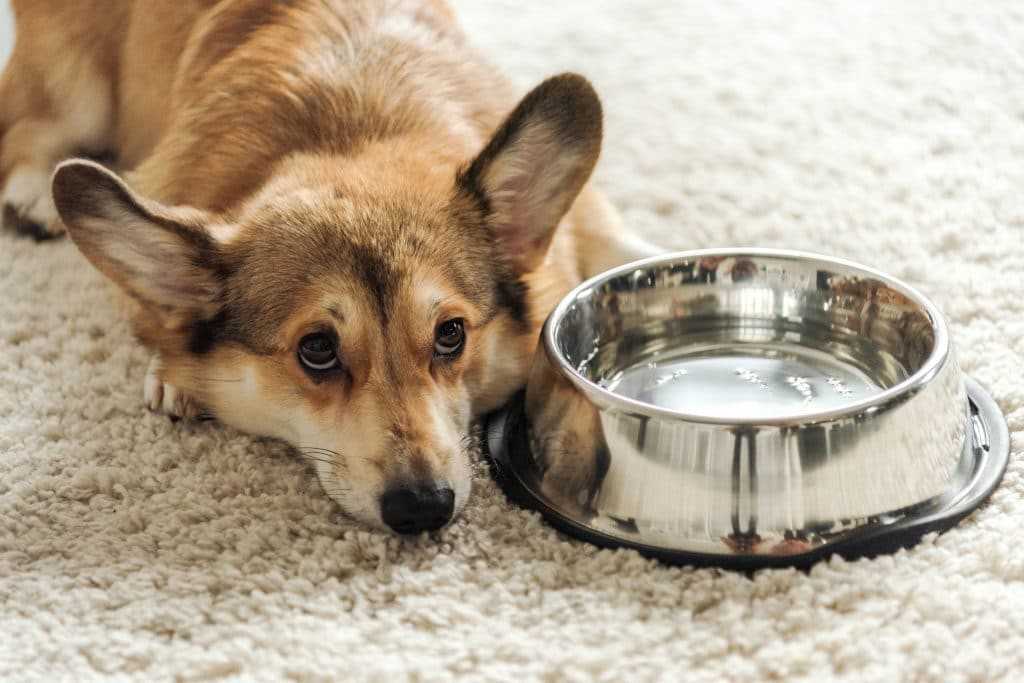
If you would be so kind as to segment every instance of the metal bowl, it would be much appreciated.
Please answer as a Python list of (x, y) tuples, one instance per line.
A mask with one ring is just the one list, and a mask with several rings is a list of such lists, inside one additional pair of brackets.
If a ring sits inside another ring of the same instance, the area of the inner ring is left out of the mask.
[(1005, 422), (983, 391), (960, 372), (943, 316), (930, 301), (909, 286), (869, 268), (839, 259), (793, 251), (742, 249), (685, 252), (623, 266), (585, 282), (564, 298), (547, 320), (524, 395), (491, 422), (489, 445), (500, 479), (521, 503), (539, 510), (565, 530), (601, 544), (632, 546), (669, 560), (742, 566), (801, 562), (871, 540), (879, 548), (887, 536), (913, 538), (934, 527), (920, 522), (937, 516), (952, 524), (987, 496), (1002, 475), (1008, 451)]

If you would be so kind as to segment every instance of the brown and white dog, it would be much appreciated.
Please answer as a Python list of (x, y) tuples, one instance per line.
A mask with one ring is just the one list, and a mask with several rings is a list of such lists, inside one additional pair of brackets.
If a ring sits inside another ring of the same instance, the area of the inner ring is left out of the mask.
[[(581, 76), (563, 75), (544, 81), (516, 105), (508, 82), (470, 47), (443, 0), (190, 0), (164, 3), (127, 0), (14, 0), (18, 42), (0, 84), (0, 177), (4, 222), (11, 229), (41, 238), (67, 231), (86, 258), (132, 298), (136, 334), (155, 355), (143, 387), (147, 406), (182, 418), (208, 412), (241, 430), (288, 440), (312, 460), (325, 491), (350, 515), (370, 525), (411, 533), (439, 528), (460, 511), (471, 489), (467, 439), (472, 418), (499, 406), (524, 382), (541, 323), (559, 297), (586, 276), (651, 251), (642, 241), (624, 233), (606, 200), (586, 185), (602, 144), (602, 113), (596, 93)], [(111, 153), (124, 178), (96, 163), (67, 156)]]

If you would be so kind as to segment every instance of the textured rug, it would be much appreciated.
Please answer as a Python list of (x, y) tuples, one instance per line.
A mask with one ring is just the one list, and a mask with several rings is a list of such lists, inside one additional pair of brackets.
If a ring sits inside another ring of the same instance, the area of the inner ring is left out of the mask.
[[(469, 33), (525, 87), (558, 70), (578, 70), (591, 77), (605, 100), (608, 124), (599, 180), (630, 224), (669, 246), (762, 245), (816, 250), (859, 260), (904, 278), (932, 296), (948, 314), (964, 368), (990, 388), (1010, 422), (1014, 455), (1004, 482), (988, 504), (954, 530), (897, 555), (870, 561), (828, 561), (808, 572), (766, 571), (748, 576), (706, 569), (666, 568), (630, 552), (601, 551), (555, 534), (534, 515), (511, 507), (479, 464), (472, 501), (461, 519), (434, 541), (405, 541), (363, 530), (337, 513), (305, 465), (278, 443), (255, 440), (213, 424), (175, 424), (145, 411), (140, 396), (147, 355), (130, 340), (101, 280), (67, 242), (39, 245), (0, 234), (0, 680), (435, 680), (956, 681), (1020, 681), (1024, 673), (1024, 137), (1024, 9), (1016, 2), (672, 2), (463, 0), (457, 4)], [(0, 4), (0, 41), (5, 52), (11, 41), (6, 8)]]

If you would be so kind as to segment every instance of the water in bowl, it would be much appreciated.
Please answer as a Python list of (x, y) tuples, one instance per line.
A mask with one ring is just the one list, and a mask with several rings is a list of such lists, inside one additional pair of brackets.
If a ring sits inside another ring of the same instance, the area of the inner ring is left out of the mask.
[(688, 414), (726, 419), (779, 419), (842, 408), (884, 390), (852, 362), (845, 362), (828, 353), (800, 345), (735, 343), (693, 347), (689, 345), (677, 350), (663, 350), (599, 382), (606, 388), (623, 396), (651, 405)]

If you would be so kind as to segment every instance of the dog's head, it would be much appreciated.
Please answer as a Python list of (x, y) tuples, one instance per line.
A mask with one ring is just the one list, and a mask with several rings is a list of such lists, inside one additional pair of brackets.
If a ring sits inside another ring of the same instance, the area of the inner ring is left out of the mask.
[(589, 176), (601, 146), (601, 110), (596, 94), (583, 78), (567, 74), (544, 82), (524, 98), (475, 158), (460, 167), (438, 162), (429, 149), (397, 148), (386, 140), (371, 142), (345, 159), (308, 153), (284, 159), (263, 188), (229, 217), (162, 205), (139, 196), (112, 172), (87, 161), (64, 162), (54, 176), (54, 198), (73, 240), (92, 263), (141, 304), (138, 328), (142, 340), (162, 354), (168, 382), (191, 394), (228, 425), (290, 441), (314, 462), (324, 488), (348, 513), (366, 523), (408, 533), (441, 527), (463, 506), (471, 487), (467, 443), (471, 417), (499, 405), (523, 382), (544, 311), (532, 311), (525, 279), (542, 265), (555, 230)]

